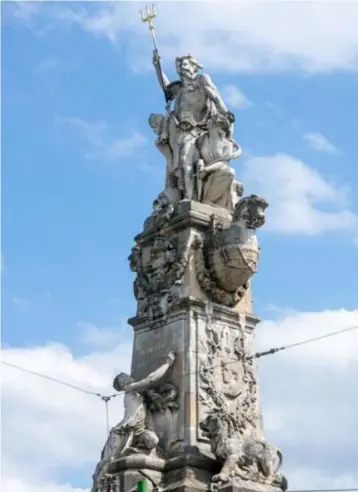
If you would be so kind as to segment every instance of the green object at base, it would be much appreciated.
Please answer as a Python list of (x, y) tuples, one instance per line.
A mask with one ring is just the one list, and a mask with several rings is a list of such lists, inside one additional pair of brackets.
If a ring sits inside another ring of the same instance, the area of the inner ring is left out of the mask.
[(137, 491), (140, 492), (148, 492), (148, 485), (147, 480), (141, 480), (137, 482)]

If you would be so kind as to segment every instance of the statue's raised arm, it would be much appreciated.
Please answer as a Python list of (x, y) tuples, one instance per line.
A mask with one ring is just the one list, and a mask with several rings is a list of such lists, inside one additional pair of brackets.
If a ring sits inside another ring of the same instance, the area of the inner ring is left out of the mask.
[(163, 91), (166, 92), (167, 88), (170, 83), (169, 79), (168, 78), (162, 69), (160, 61), (161, 59), (156, 49), (154, 49), (153, 52), (153, 59), (152, 59), (155, 70), (159, 84)]
[(167, 102), (174, 100), (176, 96), (181, 85), (180, 81), (169, 82), (170, 81), (164, 72), (161, 65), (161, 59), (156, 48), (153, 51), (153, 63), (159, 84), (165, 95)]
[(134, 381), (128, 378), (128, 376), (122, 373), (116, 377), (113, 383), (114, 388), (118, 391), (123, 391), (123, 389), (126, 393), (137, 392), (141, 392), (147, 389), (151, 386), (158, 382), (164, 376), (168, 370), (173, 364), (175, 360), (175, 352), (170, 352), (165, 358), (163, 364), (158, 367), (157, 369), (144, 378), (138, 381)]

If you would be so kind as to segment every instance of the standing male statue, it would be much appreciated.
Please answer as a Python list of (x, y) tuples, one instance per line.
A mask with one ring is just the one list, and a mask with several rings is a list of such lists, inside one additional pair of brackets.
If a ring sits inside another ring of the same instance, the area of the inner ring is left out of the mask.
[(219, 114), (227, 119), (231, 125), (234, 121), (234, 115), (227, 110), (218, 90), (207, 74), (200, 73), (199, 70), (203, 68), (193, 56), (189, 54), (176, 58), (176, 69), (180, 79), (171, 83), (162, 70), (158, 53), (154, 49), (153, 62), (159, 83), (165, 94), (168, 101), (174, 101), (174, 108), (168, 115), (166, 125), (163, 125), (163, 132), (160, 138), (164, 142), (167, 137), (173, 154), (172, 165), (172, 172), (177, 181), (177, 185), (182, 192), (184, 199), (189, 200), (193, 199), (195, 189), (194, 184), (194, 162), (196, 143), (197, 138), (206, 130), (208, 120)]

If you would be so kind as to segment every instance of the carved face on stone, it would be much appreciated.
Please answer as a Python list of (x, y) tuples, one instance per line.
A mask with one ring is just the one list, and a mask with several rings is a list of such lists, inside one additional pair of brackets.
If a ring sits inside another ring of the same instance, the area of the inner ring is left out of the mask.
[(177, 57), (176, 62), (176, 66), (177, 72), (181, 79), (195, 80), (199, 69), (203, 68), (201, 64), (198, 63), (192, 55), (187, 54), (181, 57)]
[(223, 359), (221, 369), (222, 379), (222, 383), (223, 393), (229, 398), (235, 398), (242, 392), (243, 380), (244, 372), (242, 364), (238, 361), (233, 363), (231, 359)]
[(163, 239), (164, 240), (158, 239), (154, 244), (151, 250), (151, 255), (150, 270), (154, 271), (158, 269), (162, 269), (164, 267), (169, 267), (176, 259), (176, 249), (171, 241)]
[(140, 262), (140, 248), (139, 250), (138, 246), (136, 246), (132, 248), (130, 256), (129, 255), (128, 259), (130, 263), (130, 270), (137, 273)]

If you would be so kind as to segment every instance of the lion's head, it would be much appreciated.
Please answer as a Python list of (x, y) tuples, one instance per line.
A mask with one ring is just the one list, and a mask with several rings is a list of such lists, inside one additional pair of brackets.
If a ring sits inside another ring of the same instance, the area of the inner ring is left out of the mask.
[(214, 437), (220, 432), (221, 428), (220, 416), (218, 414), (214, 413), (213, 414), (206, 415), (208, 416), (201, 422), (200, 422), (199, 426), (203, 434), (203, 437)]
[(255, 229), (260, 227), (265, 224), (265, 211), (268, 206), (268, 202), (264, 198), (257, 195), (252, 195), (243, 198), (242, 197), (236, 205), (233, 218), (233, 221), (236, 222), (244, 221), (247, 228), (250, 229)]

